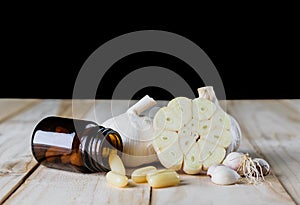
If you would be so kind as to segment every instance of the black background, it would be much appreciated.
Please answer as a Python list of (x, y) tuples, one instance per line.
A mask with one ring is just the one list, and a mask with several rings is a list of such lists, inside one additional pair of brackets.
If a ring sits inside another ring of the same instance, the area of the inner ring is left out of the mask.
[[(230, 17), (222, 16), (213, 21), (209, 18), (194, 17), (190, 19), (150, 20), (133, 21), (129, 20), (123, 22), (117, 21), (108, 22), (106, 18), (100, 17), (86, 18), (79, 12), (79, 17), (58, 14), (54, 11), (46, 14), (42, 11), (31, 15), (27, 13), (20, 15), (8, 15), (2, 22), (1, 52), (2, 57), (1, 76), (1, 98), (72, 98), (73, 87), (79, 70), (89, 55), (105, 42), (115, 37), (129, 32), (141, 30), (162, 30), (176, 33), (189, 39), (201, 47), (210, 58), (221, 75), (225, 88), (227, 99), (291, 99), (300, 98), (300, 92), (298, 88), (299, 78), (297, 72), (299, 68), (298, 58), (299, 48), (297, 27), (299, 26), (294, 12), (280, 12), (266, 13), (262, 10), (259, 14), (253, 11), (242, 16), (243, 12)], [(117, 82), (134, 69), (151, 65), (162, 66), (177, 72), (187, 65), (175, 58), (161, 54), (148, 52), (136, 54), (118, 61), (106, 75), (102, 84), (108, 85), (104, 91), (98, 93), (97, 98), (110, 98)], [(135, 94), (135, 99), (147, 94), (157, 99), (169, 99), (173, 96), (163, 89), (155, 88), (146, 88)], [(180, 74), (190, 85), (195, 90), (202, 85), (201, 79), (196, 78), (188, 71)]]

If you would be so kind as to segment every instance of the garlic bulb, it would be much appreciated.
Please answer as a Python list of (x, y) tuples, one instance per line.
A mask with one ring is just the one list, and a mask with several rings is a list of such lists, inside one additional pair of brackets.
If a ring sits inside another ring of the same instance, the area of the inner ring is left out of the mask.
[(154, 162), (158, 161), (157, 156), (154, 150), (152, 145), (152, 141), (154, 134), (152, 119), (146, 116), (139, 116), (142, 112), (152, 107), (156, 104), (156, 101), (147, 95), (146, 95), (124, 113), (115, 117), (109, 119), (102, 123), (101, 125), (115, 130), (120, 134), (123, 142), (123, 146), (122, 161), (126, 167), (135, 167), (140, 165)]
[(214, 170), (211, 176), (212, 176), (211, 179), (212, 182), (219, 185), (230, 185), (235, 183), (238, 182), (241, 177), (240, 176), (237, 172), (226, 166), (217, 166)]
[(154, 148), (162, 165), (168, 168), (178, 170), (182, 168), (185, 173), (190, 174), (198, 174), (202, 170), (206, 170), (212, 165), (221, 163), (227, 154), (238, 149), (241, 138), (241, 132), (238, 124), (234, 118), (223, 111), (219, 104), (212, 87), (198, 88), (199, 97), (193, 100), (185, 97), (177, 97), (171, 100), (166, 107), (159, 109), (154, 118), (153, 123), (155, 130), (155, 137), (153, 143)]

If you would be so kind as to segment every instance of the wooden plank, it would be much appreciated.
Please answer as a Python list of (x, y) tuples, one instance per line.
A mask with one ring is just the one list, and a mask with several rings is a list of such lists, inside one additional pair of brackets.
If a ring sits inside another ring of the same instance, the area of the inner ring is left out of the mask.
[[(71, 109), (67, 109), (71, 106), (71, 101), (51, 100), (46, 100), (42, 101), (36, 100), (23, 100), (25, 101), (17, 99), (15, 100), (8, 99), (10, 100), (0, 99), (1, 110), (8, 110), (8, 113), (15, 114), (19, 114), (0, 124), (0, 191), (0, 203), (4, 201), (26, 178), (31, 171), (37, 164), (33, 158), (31, 152), (31, 135), (35, 125), (43, 118), (50, 115), (57, 115), (69, 117), (72, 117)], [(77, 113), (78, 118), (88, 111), (85, 109), (79, 109)], [(81, 107), (85, 108), (89, 101), (81, 101), (83, 106)], [(31, 105), (37, 102), (41, 102), (35, 106), (30, 108)], [(16, 106), (17, 111), (13, 111), (12, 106)], [(11, 115), (2, 116), (6, 119)], [(26, 111), (25, 108), (29, 108)]]
[[(20, 188), (6, 200), (5, 204), (67, 204), (145, 204), (149, 204), (150, 196), (150, 187), (145, 184), (136, 185), (132, 183), (127, 188), (116, 188), (111, 186), (106, 183), (105, 173), (87, 174), (75, 173), (52, 169), (41, 166), (20, 186)], [(95, 109), (91, 109), (86, 115), (81, 117), (82, 119), (91, 120), (100, 123), (102, 122), (111, 116), (110, 107), (110, 101), (97, 101), (95, 104)], [(119, 113), (123, 113), (126, 109), (126, 104), (122, 101), (117, 101), (118, 106), (114, 110)], [(71, 110), (67, 108), (62, 110)], [(66, 101), (63, 106), (66, 106)], [(72, 112), (68, 111), (69, 115)]]
[(276, 204), (280, 205), (285, 204), (294, 204), (287, 194), (282, 188), (274, 176), (265, 178), (268, 180), (264, 184), (256, 185), (250, 185), (240, 184), (225, 186), (213, 185), (208, 176), (195, 176), (181, 175), (181, 185), (177, 187), (172, 187), (160, 189), (152, 189), (152, 197), (151, 201), (153, 205), (158, 204), (169, 204), (171, 205), (176, 204), (180, 205), (185, 204), (241, 204), (250, 205), (255, 204), (259, 205), (266, 204)]
[(94, 100), (63, 100), (60, 105), (59, 110), (57, 115), (59, 116), (72, 118), (76, 118), (81, 119), (87, 114), (94, 104)]
[(138, 185), (132, 184), (125, 188), (115, 188), (106, 183), (106, 181), (104, 173), (94, 174), (86, 174), (66, 172), (47, 168), (40, 166), (25, 182), (6, 202), (5, 204), (50, 204), (116, 204), (149, 204), (150, 188), (148, 188), (144, 184)]
[(300, 204), (300, 148), (300, 104), (300, 100), (294, 101), (283, 100), (277, 101), (266, 100), (264, 101), (252, 101), (254, 102), (244, 101), (232, 102), (230, 108), (230, 112), (234, 114), (239, 120), (243, 126), (243, 132), (253, 146), (255, 150), (259, 153), (270, 163), (272, 171), (278, 178), (286, 190), (297, 203)]
[(39, 102), (39, 100), (33, 99), (25, 99), (27, 100), (19, 99), (0, 99), (0, 123), (10, 118), (26, 109), (27, 109), (31, 106), (32, 106), (38, 102)]
[[(103, 174), (93, 174), (89, 175), (60, 171), (40, 166), (5, 203), (10, 204), (18, 204), (23, 203), (34, 204), (32, 203), (41, 204), (55, 203), (64, 204), (76, 204), (83, 203), (92, 204), (96, 203), (113, 204), (149, 204), (150, 188), (145, 184), (137, 186), (131, 186), (125, 189), (114, 188), (107, 185)], [(181, 175), (182, 181), (181, 186), (162, 189), (153, 189), (151, 201), (152, 204), (189, 204), (193, 203), (212, 204), (224, 204), (228, 203), (235, 204), (254, 204), (295, 204), (285, 191), (275, 176), (271, 175), (267, 177), (267, 182), (257, 185), (238, 184), (231, 186), (220, 186), (212, 184), (207, 176), (195, 176)], [(95, 110), (96, 114), (90, 112), (82, 118), (92, 120), (96, 119), (98, 123), (109, 118), (110, 109), (109, 101), (97, 101)], [(250, 153), (250, 155), (256, 155), (256, 151), (269, 161), (266, 154), (250, 144), (248, 140), (250, 134), (245, 131), (248, 125), (247, 121), (241, 123), (244, 136), (240, 150), (246, 152)], [(121, 114), (129, 107), (120, 101), (118, 106), (119, 110), (112, 112)], [(270, 161), (272, 168), (275, 166)], [(282, 172), (283, 176), (288, 177)], [(235, 106), (234, 104), (230, 104), (230, 106)]]
[[(51, 113), (55, 113), (55, 107), (58, 107), (58, 101), (44, 101), (27, 110), (12, 118), (0, 124), (0, 134), (1, 132), (0, 141), (0, 176), (0, 203), (4, 201), (22, 182), (26, 176), (30, 171), (36, 164), (32, 157), (30, 147), (30, 143), (31, 133), (36, 123), (44, 116)], [(16, 105), (16, 103), (11, 102), (11, 105)], [(7, 104), (8, 110), (10, 109)]]
[[(182, 174), (181, 177), (182, 181), (180, 185), (176, 187), (172, 187), (164, 189), (153, 189), (151, 201), (153, 205), (160, 204), (296, 204), (293, 200), (281, 185), (277, 178), (272, 174), (266, 177), (266, 181), (257, 185), (243, 184), (238, 184), (227, 186), (222, 186), (213, 184), (208, 176), (199, 175), (191, 176)], [(248, 127), (248, 120), (243, 120), (240, 122), (244, 136), (239, 151), (251, 154), (249, 156), (260, 156), (248, 141), (250, 133), (245, 132), (245, 127)], [(247, 109), (238, 115), (237, 119), (244, 118), (248, 113)], [(227, 107), (230, 111), (234, 109), (233, 104), (227, 104)], [(249, 113), (253, 112), (249, 109)], [(239, 102), (235, 105), (238, 106)]]

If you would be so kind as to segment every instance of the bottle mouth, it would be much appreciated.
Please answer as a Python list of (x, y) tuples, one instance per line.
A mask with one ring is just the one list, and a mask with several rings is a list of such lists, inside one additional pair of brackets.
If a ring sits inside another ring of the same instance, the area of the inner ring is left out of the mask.
[(99, 126), (90, 134), (82, 138), (81, 145), (82, 146), (80, 149), (82, 153), (83, 159), (83, 161), (86, 167), (92, 172), (106, 172), (110, 171), (110, 167), (108, 161), (108, 156), (104, 156), (103, 154), (103, 150), (104, 148), (117, 150), (120, 152), (124, 151), (123, 150), (123, 146), (118, 133), (115, 131), (109, 128), (105, 128), (101, 126)]

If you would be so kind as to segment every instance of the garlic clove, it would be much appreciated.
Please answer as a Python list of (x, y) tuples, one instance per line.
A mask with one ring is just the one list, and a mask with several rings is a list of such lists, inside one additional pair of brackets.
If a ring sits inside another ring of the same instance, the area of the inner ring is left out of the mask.
[(216, 105), (214, 104), (210, 101), (206, 99), (201, 98), (197, 98), (192, 100), (193, 106), (193, 118), (195, 119), (202, 120), (206, 120), (210, 118), (214, 113), (216, 110)]
[(205, 120), (201, 121), (198, 121), (198, 127), (197, 131), (200, 136), (204, 136), (208, 135), (211, 129), (212, 125), (212, 120)]
[(212, 129), (214, 130), (210, 130), (209, 134), (203, 138), (210, 142), (216, 144), (220, 145), (222, 147), (226, 148), (230, 145), (232, 141), (232, 137), (229, 131), (224, 129)]
[(185, 125), (192, 119), (192, 100), (188, 98), (184, 97), (178, 97), (176, 98), (175, 98), (168, 103), (168, 107), (178, 110), (181, 116), (180, 116), (182, 124)]
[(222, 164), (215, 164), (211, 166), (210, 166), (207, 171), (206, 174), (206, 175), (211, 176), (212, 176), (215, 170), (218, 166), (226, 166)]
[(191, 132), (189, 135), (182, 135), (182, 133), (178, 133), (179, 139), (179, 145), (181, 150), (184, 155), (186, 155), (189, 151), (193, 145), (194, 143), (195, 145), (194, 141), (194, 137)]
[(165, 148), (162, 152), (158, 152), (157, 154), (160, 161), (163, 166), (169, 169), (178, 170), (182, 167), (183, 157), (183, 155), (180, 149), (178, 142), (177, 141), (171, 145), (166, 149)]
[(159, 136), (155, 137), (155, 139), (153, 141), (153, 146), (156, 151), (157, 152), (161, 152), (165, 149), (166, 149), (171, 145), (178, 141), (178, 134), (176, 132), (172, 131), (164, 130)]
[(229, 185), (237, 183), (241, 177), (240, 176), (237, 172), (230, 168), (226, 166), (217, 166), (214, 170), (212, 174), (211, 181), (216, 184), (221, 185)]
[(225, 158), (223, 162), (223, 164), (227, 166), (236, 171), (237, 171), (243, 161), (245, 154), (240, 152), (232, 152), (228, 154)]
[(185, 173), (190, 174), (199, 174), (202, 168), (202, 163), (200, 159), (200, 150), (197, 143), (194, 143), (192, 147), (187, 153), (184, 157), (183, 170)]
[(257, 170), (260, 170), (258, 171), (264, 175), (262, 176), (265, 176), (269, 174), (270, 172), (270, 166), (267, 161), (261, 158), (254, 158), (253, 161), (256, 165)]
[(212, 125), (216, 128), (226, 129), (229, 130), (231, 125), (231, 123), (229, 115), (227, 114), (222, 110), (219, 110), (213, 115), (212, 120)]
[(181, 117), (181, 111), (178, 109), (170, 107), (163, 107), (156, 113), (153, 124), (155, 129), (158, 130), (164, 130), (176, 131), (182, 128)]
[(203, 163), (203, 166), (202, 168), (205, 172), (210, 166), (221, 163), (225, 157), (226, 152), (224, 148), (219, 146), (215, 144), (210, 143), (210, 142), (203, 139), (201, 139), (196, 143), (199, 145), (200, 153), (200, 159)]

